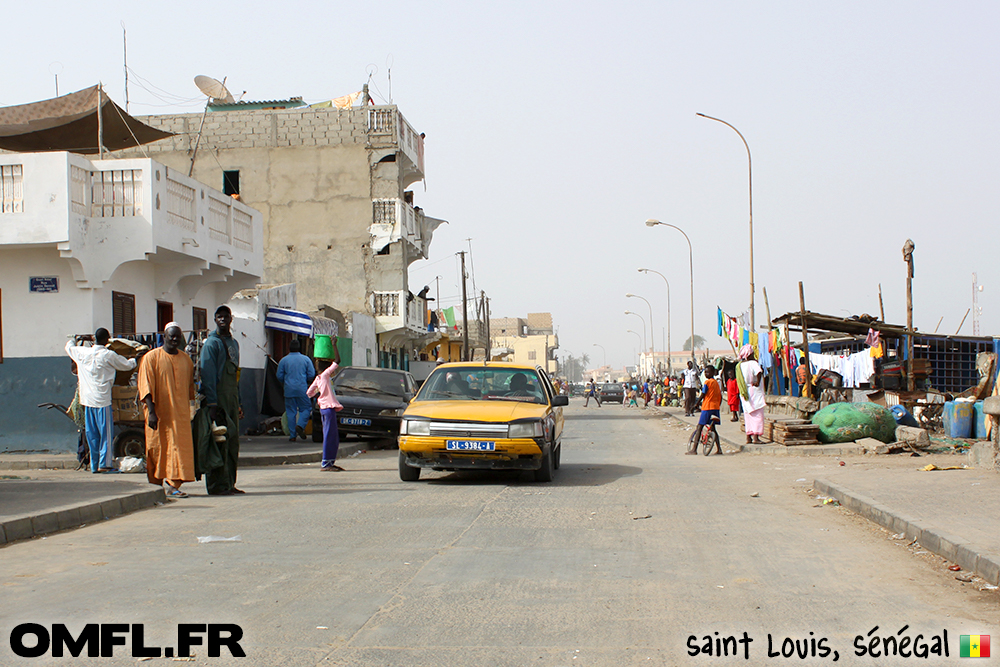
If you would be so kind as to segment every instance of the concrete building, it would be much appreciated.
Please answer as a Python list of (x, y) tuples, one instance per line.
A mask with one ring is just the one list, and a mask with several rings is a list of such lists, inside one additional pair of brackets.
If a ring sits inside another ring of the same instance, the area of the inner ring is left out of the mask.
[(263, 224), (260, 212), (169, 167), (149, 159), (92, 160), (74, 153), (0, 153), (0, 426), (0, 451), (35, 449), (40, 446), (75, 447), (75, 426), (56, 411), (42, 411), (35, 406), (46, 401), (69, 405), (77, 385), (64, 349), (68, 336), (107, 328), (116, 336), (160, 332), (171, 319), (187, 330), (210, 328), (215, 308), (241, 289), (258, 284), (263, 268)]
[(498, 318), (490, 320), (491, 358), (493, 359), (540, 366), (553, 375), (559, 371), (556, 351), (559, 347), (558, 336), (554, 331), (551, 313), (529, 313), (526, 318)]
[(342, 314), (348, 336), (354, 336), (354, 313), (374, 317), (377, 347), (353, 358), (353, 364), (405, 368), (438, 334), (428, 331), (426, 302), (411, 292), (407, 269), (414, 260), (427, 257), (434, 230), (444, 221), (427, 216), (415, 203), (411, 187), (424, 178), (423, 139), (394, 106), (368, 106), (345, 109), (304, 107), (299, 99), (272, 102), (212, 105), (206, 113), (143, 117), (146, 124), (177, 135), (142, 147), (157, 160), (222, 189), (262, 212), (264, 229), (263, 281), (273, 284), (295, 283), (299, 308), (308, 311), (328, 309)]

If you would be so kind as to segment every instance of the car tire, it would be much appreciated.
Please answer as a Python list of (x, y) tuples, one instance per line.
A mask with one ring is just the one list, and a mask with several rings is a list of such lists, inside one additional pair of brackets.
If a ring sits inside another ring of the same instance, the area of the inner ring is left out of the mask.
[(420, 476), (421, 470), (419, 467), (414, 467), (407, 464), (404, 452), (400, 451), (398, 459), (399, 459), (399, 475), (401, 480), (405, 482), (411, 482), (418, 481)]
[(113, 447), (114, 457), (125, 457), (127, 456), (141, 458), (145, 458), (145, 432), (135, 429), (128, 429), (123, 431), (115, 438)]
[(534, 472), (534, 478), (536, 482), (551, 482), (554, 475), (554, 450), (550, 447), (543, 455), (540, 468)]

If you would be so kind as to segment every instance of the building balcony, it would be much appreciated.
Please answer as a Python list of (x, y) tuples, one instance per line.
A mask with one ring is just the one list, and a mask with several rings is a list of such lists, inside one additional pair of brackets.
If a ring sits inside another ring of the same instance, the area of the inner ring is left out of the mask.
[(383, 291), (373, 292), (370, 296), (371, 309), (376, 321), (376, 334), (401, 333), (420, 334), (428, 334), (426, 307), (426, 301), (418, 297), (409, 298), (410, 294), (405, 290), (397, 291)]
[(416, 132), (394, 105), (368, 107), (368, 132), (370, 145), (374, 148), (396, 147), (404, 158), (402, 163), (404, 187), (424, 178), (424, 149), (423, 136)]
[(206, 278), (189, 282), (189, 288), (196, 289), (202, 282), (215, 282), (237, 273), (260, 277), (263, 267), (263, 229), (261, 213), (181, 173), (149, 159), (91, 160), (74, 153), (0, 154), (0, 245), (36, 247), (54, 246), (70, 264), (78, 287), (97, 288), (107, 281), (118, 267), (129, 261), (145, 260), (170, 265), (162, 274), (171, 285), (158, 285), (164, 292), (186, 278)]
[(445, 221), (423, 215), (423, 211), (410, 205), (400, 198), (373, 199), (373, 211), (370, 232), (372, 236), (372, 250), (377, 253), (391, 243), (399, 241), (406, 241), (414, 251), (409, 258), (411, 262), (421, 258), (427, 258), (434, 230)]

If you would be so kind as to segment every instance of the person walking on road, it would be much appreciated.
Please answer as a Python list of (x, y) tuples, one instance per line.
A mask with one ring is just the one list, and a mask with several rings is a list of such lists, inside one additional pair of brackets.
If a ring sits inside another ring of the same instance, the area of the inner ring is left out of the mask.
[(323, 434), (323, 448), (321, 462), (321, 471), (344, 471), (336, 462), (337, 455), (339, 448), (339, 437), (337, 412), (343, 409), (333, 390), (331, 379), (338, 367), (341, 360), (335, 337), (333, 341), (334, 361), (315, 378), (307, 390), (307, 396), (312, 397), (318, 396), (318, 402), (321, 414)]
[(183, 332), (175, 321), (165, 326), (163, 346), (144, 355), (138, 371), (138, 397), (145, 406), (147, 417), (145, 431), (146, 470), (149, 483), (163, 486), (168, 498), (183, 498), (188, 496), (179, 489), (183, 483), (195, 481), (195, 466), (191, 419), (191, 402), (196, 396), (194, 381), (194, 364), (186, 352), (180, 349), (184, 342)]
[(744, 415), (746, 438), (746, 444), (760, 444), (759, 436), (764, 432), (764, 414), (766, 405), (762, 377), (763, 373), (759, 363), (755, 360), (753, 348), (749, 345), (744, 345), (739, 352), (740, 362), (737, 367), (737, 377)]
[(84, 408), (85, 433), (90, 453), (91, 469), (93, 473), (103, 473), (118, 472), (113, 466), (114, 453), (112, 443), (113, 422), (112, 409), (112, 388), (117, 371), (134, 370), (137, 362), (116, 353), (106, 347), (110, 340), (110, 332), (104, 328), (98, 328), (93, 336), (84, 337), (94, 341), (94, 345), (87, 347), (75, 344), (83, 341), (82, 337), (66, 342), (65, 351), (77, 365), (80, 397), (79, 402)]
[(726, 386), (727, 402), (732, 415), (731, 422), (738, 422), (739, 418), (741, 403), (741, 399), (738, 385), (734, 371), (729, 371)]
[(231, 334), (232, 314), (228, 306), (222, 305), (215, 312), (216, 331), (211, 332), (202, 348), (199, 363), (202, 391), (211, 421), (217, 426), (226, 426), (225, 441), (218, 443), (224, 465), (206, 473), (206, 489), (209, 495), (230, 495), (246, 493), (236, 487), (239, 447), (239, 421), (243, 414), (239, 396), (239, 344)]
[(687, 361), (687, 368), (683, 372), (683, 383), (685, 416), (690, 417), (693, 413), (697, 397), (697, 391), (699, 384), (699, 372), (692, 361)]
[(585, 403), (584, 407), (588, 407), (589, 401), (593, 397), (597, 403), (597, 407), (601, 407), (601, 404), (599, 390), (596, 383), (592, 377), (585, 385)]
[(297, 436), (305, 440), (306, 436), (304, 429), (311, 416), (312, 404), (307, 394), (307, 390), (316, 374), (312, 359), (300, 353), (301, 346), (298, 340), (292, 340), (289, 346), (290, 353), (281, 359), (276, 372), (278, 380), (283, 383), (286, 418), (290, 441), (294, 442)]

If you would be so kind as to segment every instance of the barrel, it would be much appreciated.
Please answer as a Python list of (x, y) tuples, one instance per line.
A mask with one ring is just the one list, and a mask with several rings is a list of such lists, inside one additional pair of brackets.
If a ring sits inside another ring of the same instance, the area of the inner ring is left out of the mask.
[(329, 335), (318, 335), (315, 337), (314, 350), (314, 357), (318, 359), (334, 359), (335, 357), (332, 340)]
[(972, 403), (950, 401), (945, 403), (943, 418), (943, 425), (946, 436), (952, 438), (972, 438), (974, 409)]
[(974, 424), (972, 437), (979, 440), (984, 440), (988, 439), (987, 430), (987, 416), (983, 409), (984, 404), (983, 401), (978, 401), (973, 404), (974, 416)]

